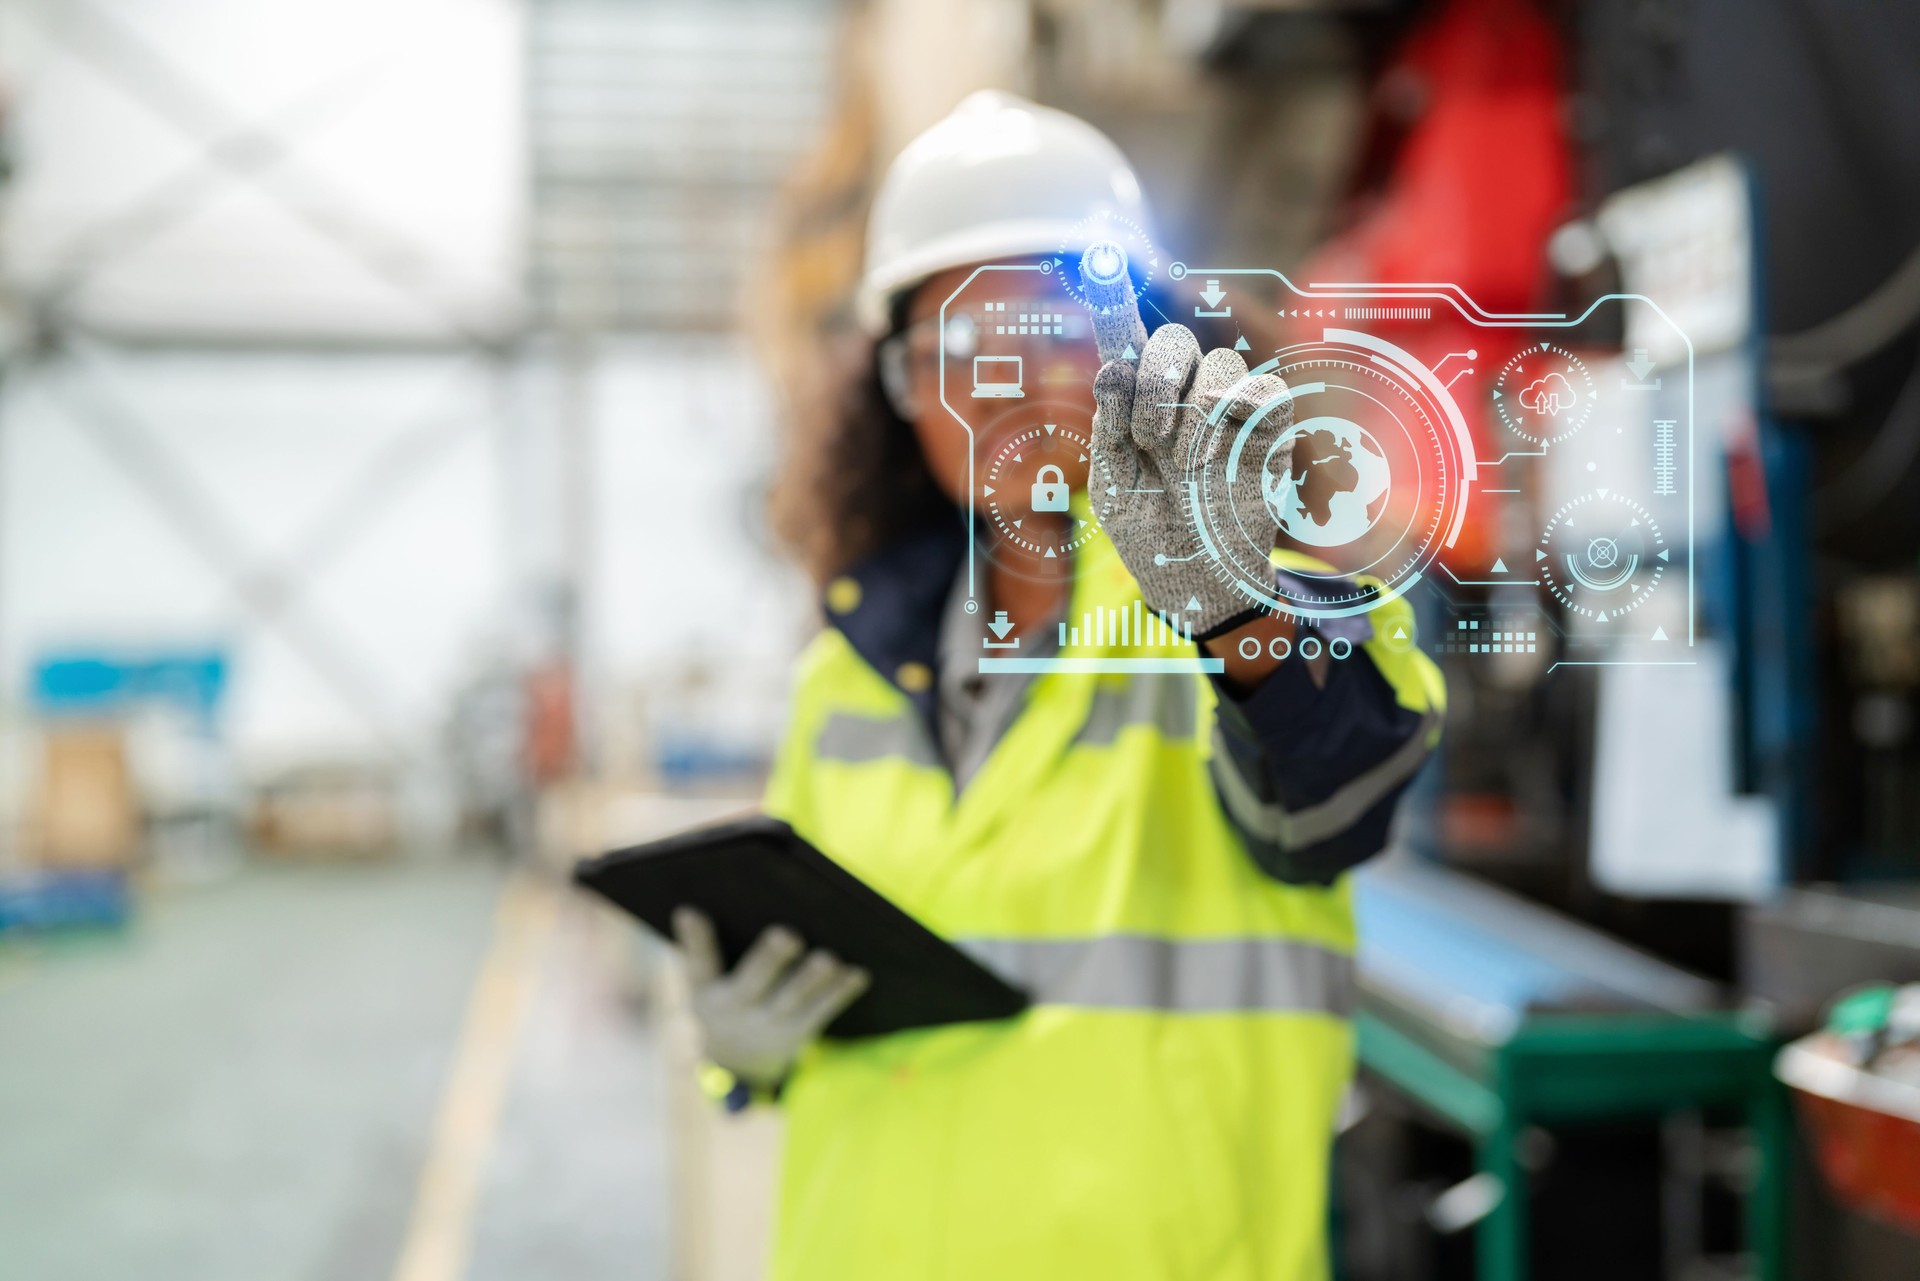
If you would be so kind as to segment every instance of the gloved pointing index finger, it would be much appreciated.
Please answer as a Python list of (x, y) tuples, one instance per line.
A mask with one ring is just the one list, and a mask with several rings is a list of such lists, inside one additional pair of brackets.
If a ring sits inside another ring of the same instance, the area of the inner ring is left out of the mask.
[(1146, 342), (1147, 334), (1138, 309), (1124, 249), (1113, 241), (1098, 241), (1088, 247), (1078, 264), (1084, 293), (1090, 308), (1097, 347), (1102, 364), (1122, 359), (1137, 359)]

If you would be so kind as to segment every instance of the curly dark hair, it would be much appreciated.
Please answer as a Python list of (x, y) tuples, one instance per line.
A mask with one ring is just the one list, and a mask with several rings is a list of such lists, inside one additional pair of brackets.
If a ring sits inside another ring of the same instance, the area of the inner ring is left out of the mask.
[(936, 484), (911, 427), (892, 410), (881, 385), (872, 342), (851, 336), (834, 345), (819, 394), (786, 415), (786, 443), (770, 500), (773, 527), (816, 581), (822, 584), (868, 555), (903, 536), (954, 514), (954, 505)]

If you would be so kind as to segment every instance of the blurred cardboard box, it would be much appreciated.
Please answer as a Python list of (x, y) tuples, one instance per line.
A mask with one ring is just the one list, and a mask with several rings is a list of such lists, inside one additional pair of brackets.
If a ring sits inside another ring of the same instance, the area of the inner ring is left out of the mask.
[(393, 856), (399, 847), (398, 782), (388, 770), (351, 765), (324, 765), (287, 772), (260, 787), (250, 826), (255, 847), (262, 853), (286, 857), (343, 860), (378, 859)]
[(103, 869), (129, 866), (139, 852), (142, 833), (141, 809), (128, 761), (124, 732), (116, 725), (92, 723), (51, 726), (45, 733), (39, 788), (33, 806), (36, 837), (32, 844), (38, 864), (50, 868)]

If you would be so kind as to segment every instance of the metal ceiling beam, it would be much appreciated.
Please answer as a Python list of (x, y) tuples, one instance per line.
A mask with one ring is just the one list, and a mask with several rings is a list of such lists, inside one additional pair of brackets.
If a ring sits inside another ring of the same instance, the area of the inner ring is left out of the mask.
[[(44, 317), (59, 317), (64, 303), (105, 266), (150, 242), (200, 210), (219, 188), (231, 184), (236, 177), (264, 171), (287, 160), (308, 134), (333, 120), (355, 95), (343, 95), (340, 80), (328, 80), (265, 119), (205, 142), (203, 153), (115, 211), (81, 227), (49, 256), (57, 263), (44, 284), (35, 286), (31, 301)], [(352, 76), (340, 78), (357, 82), (364, 78), (366, 69), (357, 69)]]
[[(349, 646), (319, 621), (300, 612), (284, 577), (262, 573), (243, 551), (247, 541), (220, 513), (213, 495), (193, 479), (149, 425), (121, 399), (109, 393), (98, 374), (86, 376), (69, 361), (42, 364), (34, 382), (43, 383), (81, 429), (153, 503), (170, 525), (260, 621), (272, 625), (341, 700), (359, 715), (384, 749), (399, 760), (411, 754), (385, 713), (391, 701), (380, 680)], [(339, 548), (340, 515), (336, 510), (315, 525), (325, 535), (306, 544), (316, 554)], [(420, 475), (421, 441), (438, 441), (442, 428), (437, 420), (433, 430), (410, 433), (414, 457), (410, 475)]]
[[(46, 28), (72, 51), (109, 76), (201, 150), (207, 160), (270, 197), (290, 215), (392, 287), (424, 306), (451, 335), (479, 347), (495, 347), (511, 336), (507, 329), (493, 329), (476, 322), (460, 305), (445, 297), (434, 267), (434, 255), (423, 246), (355, 212), (352, 204), (309, 176), (297, 174), (291, 146), (275, 163), (262, 168), (249, 150), (215, 146), (220, 140), (257, 130), (239, 114), (208, 93), (153, 46), (102, 13), (91, 0), (65, 0), (51, 7)], [(511, 312), (514, 299), (502, 299), (502, 310)]]

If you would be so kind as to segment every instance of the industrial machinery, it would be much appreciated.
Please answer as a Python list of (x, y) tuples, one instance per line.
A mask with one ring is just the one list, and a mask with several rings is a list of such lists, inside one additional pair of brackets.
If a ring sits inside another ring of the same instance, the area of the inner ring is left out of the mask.
[[(1401, 840), (1409, 854), (1360, 878), (1366, 1112), (1343, 1139), (1348, 1276), (1911, 1276), (1920, 1241), (1839, 1205), (1800, 1145), (1774, 1055), (1854, 983), (1920, 977), (1912, 887), (1920, 872), (1920, 180), (1903, 137), (1920, 114), (1920, 14), (1825, 4), (1447, 2), (1379, 7), (1352, 25), (1368, 48), (1371, 120), (1351, 206), (1361, 214), (1320, 258), (1347, 271), (1318, 279), (1451, 280), (1526, 312), (1575, 317), (1610, 295), (1650, 297), (1689, 337), (1691, 438), (1652, 437), (1655, 488), (1676, 454), (1690, 467), (1695, 642), (1686, 667), (1579, 663), (1580, 611), (1561, 593), (1535, 608), (1492, 573), (1434, 586), (1421, 626), (1521, 627), (1539, 647), (1526, 656), (1439, 640), (1452, 700), (1444, 756)], [(1548, 529), (1588, 482), (1549, 460), (1498, 497), (1513, 531)], [(1657, 378), (1659, 336), (1597, 313), (1564, 347)], [(1564, 203), (1552, 229), (1532, 235), (1523, 213), (1557, 191)], [(1607, 1248), (1567, 1251), (1600, 1227)], [(1519, 544), (1493, 537), (1486, 562)]]

